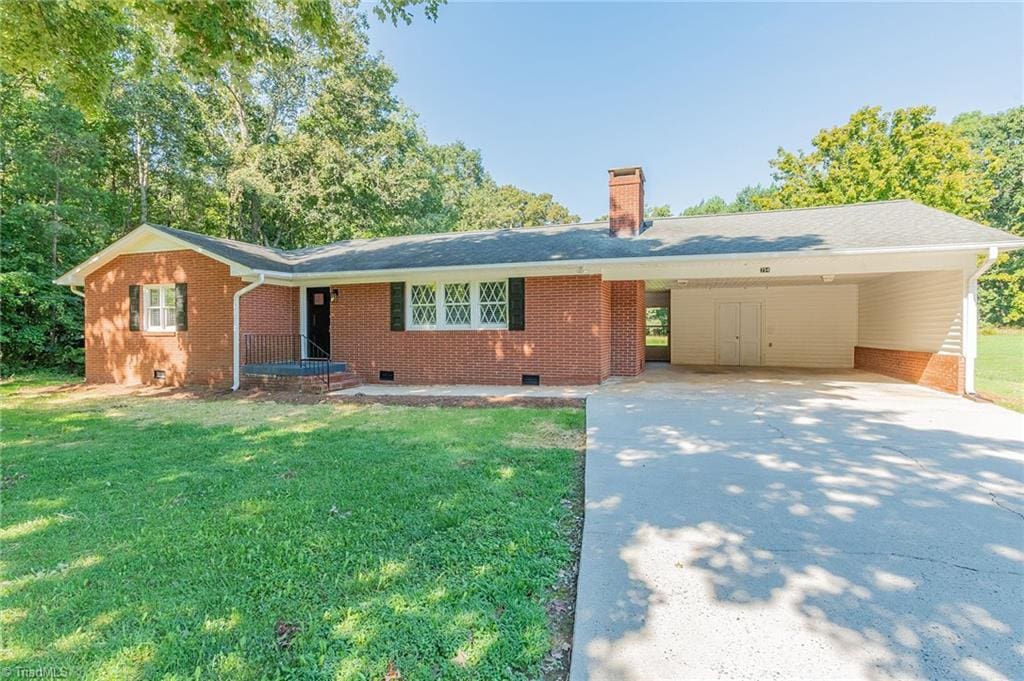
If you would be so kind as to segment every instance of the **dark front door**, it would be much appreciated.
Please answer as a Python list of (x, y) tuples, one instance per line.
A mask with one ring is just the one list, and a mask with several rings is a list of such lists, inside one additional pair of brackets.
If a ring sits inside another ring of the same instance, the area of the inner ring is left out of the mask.
[(309, 358), (327, 358), (330, 346), (330, 289), (326, 287), (307, 288), (307, 326), (306, 333), (308, 340), (305, 354)]

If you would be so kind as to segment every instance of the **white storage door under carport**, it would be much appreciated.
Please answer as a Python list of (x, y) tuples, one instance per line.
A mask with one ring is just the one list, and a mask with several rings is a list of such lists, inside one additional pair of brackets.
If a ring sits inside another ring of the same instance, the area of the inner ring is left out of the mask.
[[(853, 350), (857, 340), (858, 306), (858, 287), (854, 284), (825, 284), (815, 285), (739, 288), (700, 288), (672, 289), (671, 294), (671, 361), (675, 364), (732, 364), (799, 367), (848, 368), (853, 367)], [(735, 316), (737, 333), (733, 333), (735, 348), (722, 346), (721, 311), (723, 304), (729, 317)], [(749, 331), (751, 325), (756, 325), (756, 332)]]

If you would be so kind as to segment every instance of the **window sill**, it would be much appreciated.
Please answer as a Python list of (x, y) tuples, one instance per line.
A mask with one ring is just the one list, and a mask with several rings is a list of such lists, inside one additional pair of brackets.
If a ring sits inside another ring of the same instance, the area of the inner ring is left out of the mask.
[(423, 332), (467, 332), (490, 331), (508, 331), (507, 327), (490, 326), (474, 327), (411, 327), (406, 327), (406, 331)]
[(172, 337), (177, 335), (178, 331), (143, 331), (142, 334), (146, 337)]

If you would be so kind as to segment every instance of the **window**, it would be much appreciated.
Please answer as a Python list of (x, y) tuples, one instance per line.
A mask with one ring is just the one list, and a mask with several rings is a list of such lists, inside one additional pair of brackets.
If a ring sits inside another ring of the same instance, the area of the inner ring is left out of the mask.
[(411, 306), (412, 326), (435, 326), (437, 319), (436, 285), (432, 284), (423, 284), (410, 286), (411, 296)]
[(143, 293), (145, 308), (145, 330), (150, 331), (176, 331), (176, 305), (175, 286), (173, 285), (146, 286)]
[(508, 285), (506, 280), (483, 282), (448, 282), (408, 285), (408, 309), (407, 322), (410, 329), (505, 329), (508, 325)]
[(508, 296), (508, 287), (507, 280), (490, 282), (481, 282), (479, 286), (480, 316), (480, 323), (484, 326), (498, 326), (503, 327), (507, 326)]
[(445, 326), (470, 326), (472, 322), (472, 308), (470, 288), (470, 283), (449, 283), (444, 285)]

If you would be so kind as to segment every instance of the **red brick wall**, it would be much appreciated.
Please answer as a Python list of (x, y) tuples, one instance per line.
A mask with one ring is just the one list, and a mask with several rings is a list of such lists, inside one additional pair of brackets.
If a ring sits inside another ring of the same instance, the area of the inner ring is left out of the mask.
[(240, 304), (241, 355), (240, 360), (242, 364), (246, 364), (245, 341), (245, 334), (266, 334), (286, 336), (292, 339), (290, 343), (295, 344), (294, 351), (298, 351), (296, 334), (300, 333), (299, 328), (299, 289), (295, 287), (288, 287), (272, 285), (263, 285), (242, 296)]
[[(332, 356), (347, 363), (367, 381), (377, 381), (379, 370), (394, 370), (398, 382), (520, 384), (522, 374), (539, 374), (545, 385), (595, 384), (613, 375), (634, 375), (643, 370), (644, 282), (605, 282), (597, 275), (529, 278), (526, 283), (526, 330), (408, 331), (389, 331), (389, 284), (343, 285), (331, 312)], [(153, 370), (166, 371), (165, 384), (231, 385), (232, 295), (247, 283), (230, 275), (228, 266), (189, 250), (120, 256), (86, 278), (86, 377), (89, 382), (154, 383)], [(188, 283), (189, 330), (161, 333), (128, 330), (128, 285), (183, 283)], [(241, 299), (241, 328), (243, 333), (294, 334), (298, 332), (299, 304), (297, 288), (263, 285)]]
[(644, 370), (645, 362), (646, 325), (645, 320), (645, 281), (615, 281), (611, 283), (611, 374), (619, 376), (636, 376)]
[[(228, 386), (232, 379), (232, 296), (247, 283), (230, 275), (228, 266), (191, 250), (122, 255), (86, 277), (85, 303), (86, 378), (88, 382), (134, 384), (159, 382), (172, 385), (195, 384)], [(188, 283), (188, 331), (162, 333), (129, 330), (129, 285), (167, 284)], [(298, 324), (297, 289), (264, 285), (241, 298), (241, 330), (259, 333), (296, 333)], [(166, 371), (166, 380), (154, 381), (152, 373), (157, 369)]]
[(340, 295), (332, 305), (331, 320), (332, 356), (345, 362), (367, 382), (376, 382), (380, 370), (394, 370), (398, 383), (520, 384), (522, 374), (540, 374), (542, 385), (594, 384), (606, 378), (609, 372), (606, 286), (598, 275), (531, 278), (526, 279), (525, 307), (526, 326), (524, 331), (488, 330), (390, 332), (389, 315), (390, 292), (388, 283), (349, 285), (339, 285)]
[(854, 368), (866, 370), (951, 393), (962, 394), (964, 389), (964, 377), (965, 367), (964, 358), (959, 355), (946, 355), (933, 353), (856, 346), (854, 356)]

